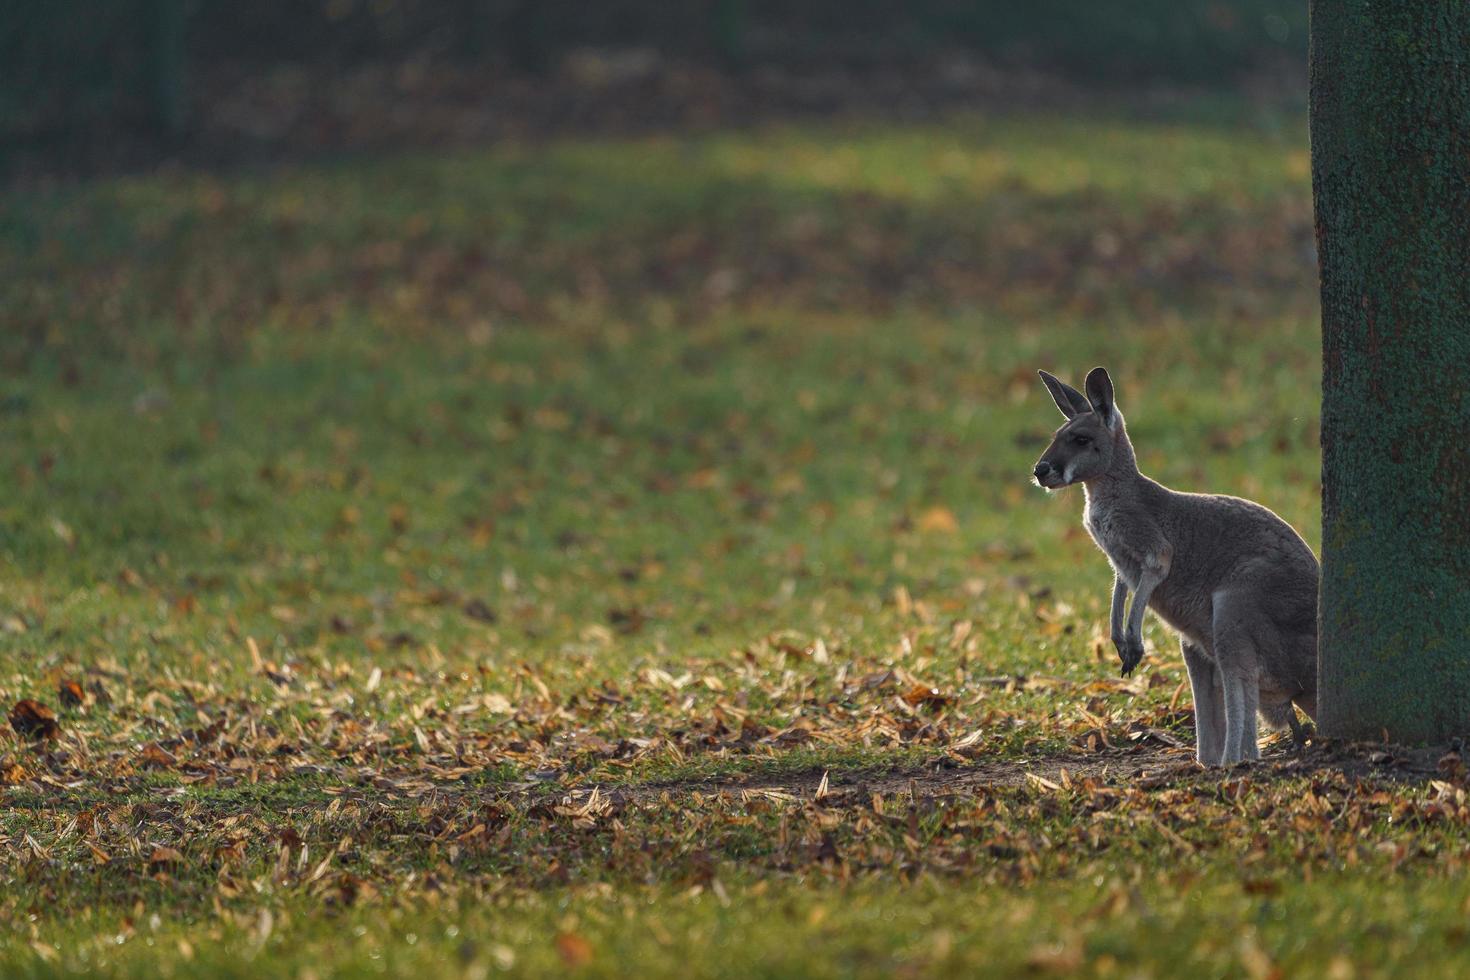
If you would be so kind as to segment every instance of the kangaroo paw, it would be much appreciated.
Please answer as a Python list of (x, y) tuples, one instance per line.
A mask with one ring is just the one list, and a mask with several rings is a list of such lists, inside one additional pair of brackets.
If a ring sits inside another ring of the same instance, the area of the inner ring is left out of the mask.
[(1144, 648), (1141, 639), (1135, 641), (1127, 642), (1120, 648), (1119, 653), (1121, 664), (1121, 677), (1129, 677), (1144, 656)]

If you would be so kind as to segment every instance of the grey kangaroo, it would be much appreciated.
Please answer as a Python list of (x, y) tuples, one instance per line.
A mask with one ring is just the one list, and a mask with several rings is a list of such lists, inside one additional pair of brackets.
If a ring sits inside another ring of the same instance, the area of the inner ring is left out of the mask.
[[(1107, 371), (1098, 366), (1086, 376), (1085, 395), (1044, 371), (1038, 372), (1066, 420), (1034, 468), (1035, 483), (1049, 491), (1081, 482), (1085, 497), (1084, 525), (1115, 571), (1110, 620), (1112, 641), (1121, 659), (1123, 676), (1129, 675), (1145, 654), (1141, 629), (1145, 608), (1150, 608), (1178, 633), (1193, 695), (1199, 763), (1225, 766), (1258, 758), (1256, 713), (1274, 728), (1290, 726), (1299, 742), (1302, 735), (1292, 704), (1316, 719), (1316, 631), (1319, 565), (1310, 548), (1290, 525), (1264, 506), (1232, 496), (1175, 492), (1141, 474)], [(1128, 591), (1135, 595), (1125, 619)]]

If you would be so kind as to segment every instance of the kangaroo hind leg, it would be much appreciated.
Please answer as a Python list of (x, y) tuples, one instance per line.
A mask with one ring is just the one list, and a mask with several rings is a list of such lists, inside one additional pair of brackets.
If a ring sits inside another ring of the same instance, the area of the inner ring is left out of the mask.
[(1258, 606), (1249, 596), (1222, 590), (1214, 595), (1213, 642), (1216, 664), (1222, 678), (1225, 724), (1225, 745), (1221, 764), (1228, 766), (1239, 762), (1259, 759), (1257, 720), (1259, 700), (1259, 661), (1253, 626)]
[(1181, 637), (1181, 647), (1190, 682), (1194, 708), (1197, 744), (1197, 759), (1202, 765), (1215, 766), (1221, 763), (1225, 747), (1225, 719), (1221, 676), (1216, 664), (1199, 646)]

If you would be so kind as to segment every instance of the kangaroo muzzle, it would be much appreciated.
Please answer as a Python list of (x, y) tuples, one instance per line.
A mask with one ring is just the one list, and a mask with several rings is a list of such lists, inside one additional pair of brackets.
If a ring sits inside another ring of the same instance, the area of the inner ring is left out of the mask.
[(1066, 483), (1062, 469), (1043, 458), (1035, 466), (1033, 470), (1033, 476), (1037, 485), (1045, 489), (1057, 489)]

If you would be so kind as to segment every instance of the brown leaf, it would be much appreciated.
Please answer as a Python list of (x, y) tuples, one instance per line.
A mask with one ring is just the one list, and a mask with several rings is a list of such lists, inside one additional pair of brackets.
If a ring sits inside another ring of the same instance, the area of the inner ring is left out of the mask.
[(395, 534), (401, 534), (407, 531), (410, 525), (410, 510), (404, 505), (400, 503), (390, 506), (388, 513), (389, 523), (392, 530)]
[(912, 707), (927, 707), (937, 709), (943, 707), (953, 699), (937, 689), (918, 682), (901, 696), (903, 701)]
[(495, 624), (498, 620), (498, 614), (486, 602), (478, 598), (474, 598), (466, 602), (463, 608), (464, 614), (471, 619), (488, 624)]
[(1108, 741), (1105, 731), (1100, 728), (1089, 728), (1078, 738), (1073, 741), (1085, 750), (1092, 752), (1101, 752), (1112, 747)]
[(639, 609), (635, 607), (627, 608), (612, 608), (607, 611), (607, 619), (609, 624), (625, 635), (635, 633), (642, 628), (646, 620), (645, 614)]
[(158, 845), (153, 850), (148, 860), (149, 865), (156, 866), (162, 866), (181, 863), (185, 860), (181, 852), (174, 848), (166, 846)]
[(944, 534), (956, 533), (959, 529), (959, 523), (952, 511), (943, 506), (934, 506), (925, 510), (919, 517), (916, 523), (918, 530), (925, 533)]
[(161, 768), (172, 768), (177, 762), (177, 758), (163, 748), (156, 742), (148, 742), (140, 752), (141, 759), (146, 766)]
[(348, 873), (342, 873), (336, 880), (337, 893), (334, 900), (344, 906), (351, 906), (361, 897), (371, 897), (375, 891), (370, 882), (358, 876)]
[(859, 685), (862, 690), (871, 690), (885, 687), (897, 678), (893, 670), (870, 673), (860, 678)]
[(215, 847), (213, 854), (215, 861), (221, 864), (243, 861), (246, 854), (246, 842), (244, 838), (237, 838), (225, 842)]
[(555, 941), (556, 948), (564, 963), (569, 967), (574, 968), (584, 966), (590, 962), (593, 956), (593, 950), (591, 944), (584, 938), (577, 934), (563, 931), (556, 936)]
[(784, 654), (790, 659), (799, 661), (811, 656), (811, 649), (788, 641), (773, 641), (772, 645), (774, 649)]
[(77, 681), (64, 679), (58, 683), (58, 697), (61, 704), (66, 707), (80, 707), (85, 701), (85, 692)]
[(60, 733), (60, 727), (52, 711), (42, 704), (30, 699), (24, 699), (17, 702), (12, 708), (8, 717), (11, 726), (20, 736), (36, 740), (57, 738)]

